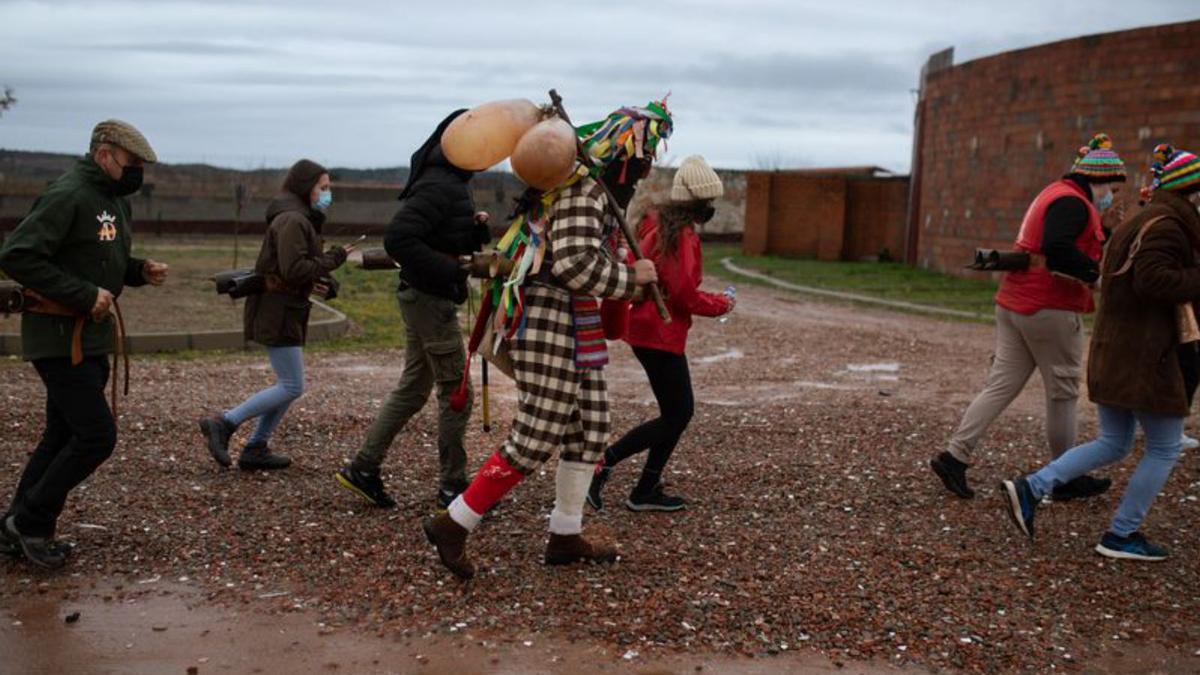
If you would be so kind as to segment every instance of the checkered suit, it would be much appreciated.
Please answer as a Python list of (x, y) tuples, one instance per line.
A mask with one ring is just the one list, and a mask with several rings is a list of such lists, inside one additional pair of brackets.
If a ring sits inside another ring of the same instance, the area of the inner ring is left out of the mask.
[(603, 243), (606, 234), (616, 227), (615, 219), (605, 211), (603, 187), (588, 177), (564, 190), (551, 209), (546, 260), (555, 284), (532, 283), (525, 292), (525, 333), (510, 344), (518, 392), (518, 411), (508, 438), (500, 450), (506, 462), (524, 474), (533, 473), (561, 447), (561, 460), (590, 463), (598, 462), (610, 437), (606, 386), (602, 370), (578, 369), (574, 357), (574, 332), (571, 309), (571, 295), (584, 295), (601, 298), (632, 298), (635, 287), (632, 269), (613, 260)]

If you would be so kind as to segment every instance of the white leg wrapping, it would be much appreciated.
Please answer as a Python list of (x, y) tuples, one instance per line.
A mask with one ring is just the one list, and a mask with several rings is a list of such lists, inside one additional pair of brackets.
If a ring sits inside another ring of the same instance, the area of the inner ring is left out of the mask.
[(461, 494), (449, 505), (447, 511), (449, 516), (457, 523), (469, 531), (473, 531), (479, 524), (482, 518), (482, 514), (475, 513), (465, 502)]
[(594, 464), (559, 460), (556, 474), (556, 496), (555, 505), (550, 517), (549, 529), (552, 534), (569, 535), (581, 534), (582, 530), (583, 507), (594, 470)]

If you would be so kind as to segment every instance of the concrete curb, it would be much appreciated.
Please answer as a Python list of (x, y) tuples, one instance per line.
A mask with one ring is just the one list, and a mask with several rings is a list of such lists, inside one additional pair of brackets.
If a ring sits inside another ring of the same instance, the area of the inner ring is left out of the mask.
[(757, 271), (743, 268), (735, 264), (730, 257), (721, 259), (721, 265), (732, 273), (765, 282), (780, 288), (807, 294), (897, 309), (929, 314), (976, 320), (990, 321), (995, 317), (979, 313), (894, 300), (888, 300), (859, 294), (800, 285), (778, 279)]
[[(244, 338), (242, 329), (216, 331), (172, 332), (133, 334), (126, 336), (126, 349), (130, 354), (172, 352), (191, 350), (205, 351), (220, 350), (238, 350), (256, 347), (255, 343), (248, 343)], [(333, 315), (329, 318), (308, 323), (308, 341), (326, 340), (344, 335), (350, 329), (350, 322), (346, 315), (319, 301), (313, 299), (312, 304)], [(21, 338), (20, 334), (0, 333), (0, 355), (21, 355)]]

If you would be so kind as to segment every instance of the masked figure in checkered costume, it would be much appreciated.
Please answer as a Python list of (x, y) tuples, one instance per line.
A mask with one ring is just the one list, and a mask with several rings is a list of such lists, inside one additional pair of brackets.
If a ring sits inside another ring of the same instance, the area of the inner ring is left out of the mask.
[(638, 183), (648, 173), (659, 143), (671, 133), (671, 119), (664, 103), (652, 103), (644, 108), (622, 108), (601, 121), (578, 129), (584, 147), (597, 165), (591, 174), (582, 166), (561, 187), (544, 194), (526, 195), (510, 234), (499, 245), (516, 263), (508, 284), (498, 284), (496, 303), (513, 366), (518, 392), (518, 411), (507, 440), (484, 464), (469, 487), (441, 514), (422, 523), (443, 564), (461, 579), (471, 579), (476, 569), (466, 553), (466, 540), (481, 518), (499, 499), (558, 452), (555, 505), (549, 521), (550, 537), (544, 558), (546, 564), (567, 564), (580, 561), (609, 562), (616, 559), (616, 549), (582, 537), (582, 511), (591, 477), (610, 437), (610, 421), (603, 367), (608, 360), (599, 311), (599, 299), (628, 299), (640, 295), (639, 287), (656, 279), (653, 264), (642, 260), (632, 266), (623, 264), (616, 251), (619, 228), (600, 180), (609, 187), (621, 210), (628, 206)]

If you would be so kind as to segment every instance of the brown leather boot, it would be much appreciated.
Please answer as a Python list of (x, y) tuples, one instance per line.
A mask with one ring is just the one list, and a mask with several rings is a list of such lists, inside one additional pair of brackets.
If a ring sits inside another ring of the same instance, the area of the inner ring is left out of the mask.
[(616, 560), (617, 554), (617, 549), (613, 545), (592, 543), (581, 535), (562, 535), (551, 533), (545, 552), (544, 563), (548, 565), (564, 565), (582, 561), (601, 563), (610, 563)]
[(434, 517), (427, 517), (422, 522), (422, 527), (429, 542), (435, 546), (442, 564), (456, 576), (463, 580), (469, 580), (474, 576), (476, 569), (466, 552), (466, 542), (470, 532), (454, 521), (445, 511)]

